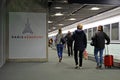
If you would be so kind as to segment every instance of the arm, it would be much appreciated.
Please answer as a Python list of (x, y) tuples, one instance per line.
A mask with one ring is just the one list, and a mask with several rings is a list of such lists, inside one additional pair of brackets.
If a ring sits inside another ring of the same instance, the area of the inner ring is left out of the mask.
[(73, 42), (75, 39), (75, 32), (73, 32), (72, 36)]
[(85, 32), (84, 34), (84, 38), (85, 44), (85, 49), (87, 46), (87, 40)]
[(104, 34), (105, 38), (107, 41), (106, 45), (107, 44), (110, 44), (110, 37), (109, 39), (108, 34), (107, 36), (105, 32)]

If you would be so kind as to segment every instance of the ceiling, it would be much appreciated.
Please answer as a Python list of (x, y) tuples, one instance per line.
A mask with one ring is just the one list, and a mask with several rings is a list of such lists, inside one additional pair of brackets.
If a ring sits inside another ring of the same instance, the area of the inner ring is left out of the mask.
[[(119, 6), (113, 5), (97, 4), (80, 4), (76, 3), (70, 4), (66, 1), (68, 0), (48, 0), (48, 11), (49, 9), (48, 15), (49, 13), (48, 18), (49, 16), (48, 20), (53, 22), (51, 23), (49, 23), (49, 30), (47, 31), (51, 32), (61, 27), (64, 27), (72, 24), (79, 21), (86, 19), (99, 14), (104, 12), (115, 8)], [(98, 10), (89, 10), (93, 7), (97, 7), (101, 9)], [(61, 13), (64, 15), (60, 16), (54, 16), (56, 15), (53, 15), (57, 13)], [(71, 18), (75, 18), (77, 20), (67, 20)], [(60, 7), (62, 8), (60, 9), (55, 9), (55, 7), (61, 8)]]

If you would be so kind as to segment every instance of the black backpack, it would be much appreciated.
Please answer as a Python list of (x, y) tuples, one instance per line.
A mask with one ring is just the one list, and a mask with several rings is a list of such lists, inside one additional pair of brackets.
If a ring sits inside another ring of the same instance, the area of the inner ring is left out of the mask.
[(66, 40), (64, 37), (60, 39), (62, 40), (60, 42), (63, 44), (65, 44)]

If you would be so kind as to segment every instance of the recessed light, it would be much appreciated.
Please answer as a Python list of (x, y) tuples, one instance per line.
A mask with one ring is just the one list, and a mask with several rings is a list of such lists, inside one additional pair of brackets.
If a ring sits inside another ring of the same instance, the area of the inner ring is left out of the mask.
[(48, 31), (51, 31), (51, 29), (48, 29)]
[(97, 7), (93, 7), (89, 10), (98, 10), (101, 9)]
[(63, 26), (65, 24), (58, 24), (59, 26)]
[(63, 14), (61, 13), (56, 13), (55, 16), (63, 16)]
[(66, 0), (62, 1), (65, 3), (68, 3), (68, 1)]
[(48, 21), (48, 23), (53, 23), (53, 21)]
[(53, 7), (56, 9), (62, 9), (62, 7)]
[(69, 18), (71, 19), (67, 19), (70, 20), (76, 20), (76, 18)]
[(56, 27), (52, 27), (52, 29), (56, 29)]

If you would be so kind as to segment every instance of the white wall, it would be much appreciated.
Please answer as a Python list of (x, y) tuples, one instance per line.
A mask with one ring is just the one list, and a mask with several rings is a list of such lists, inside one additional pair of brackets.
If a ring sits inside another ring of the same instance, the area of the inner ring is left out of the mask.
[[(47, 59), (47, 49), (46, 44), (47, 46), (46, 42), (47, 40), (46, 24), (46, 13), (35, 13), (19, 12), (10, 12), (9, 15), (9, 59)], [(23, 32), (25, 31), (26, 33)]]

